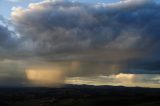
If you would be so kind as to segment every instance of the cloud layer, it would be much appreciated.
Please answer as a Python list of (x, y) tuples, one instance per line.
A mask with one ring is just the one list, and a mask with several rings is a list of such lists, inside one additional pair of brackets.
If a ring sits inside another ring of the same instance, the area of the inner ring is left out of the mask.
[[(73, 2), (65, 0), (47, 0), (37, 3), (31, 3), (27, 8), (15, 7), (11, 14), (11, 23), (9, 24), (4, 18), (0, 17), (0, 58), (2, 63), (7, 60), (18, 61), (25, 60), (21, 68), (23, 71), (23, 77), (21, 82), (25, 82), (27, 76), (24, 69), (38, 64), (36, 62), (43, 61), (47, 63), (55, 63), (64, 62), (66, 66), (65, 71), (67, 70), (67, 77), (77, 77), (107, 75), (122, 73), (143, 74), (160, 74), (160, 65), (159, 67), (160, 59), (160, 48), (159, 50), (160, 42), (160, 12), (160, 4), (157, 3), (151, 0), (125, 0), (115, 3), (106, 3), (88, 4), (77, 2)], [(10, 70), (12, 69), (2, 66), (0, 68), (6, 70)], [(14, 69), (19, 71), (19, 65), (15, 62), (17, 67)]]
[[(85, 55), (89, 55), (88, 59), (92, 58), (105, 60), (111, 62), (123, 61), (134, 66), (145, 64), (152, 64), (152, 62), (158, 62), (159, 52), (160, 52), (158, 48), (160, 44), (159, 38), (160, 18), (159, 20), (160, 15), (158, 11), (160, 10), (159, 5), (153, 1), (149, 0), (129, 0), (121, 1), (117, 3), (113, 3), (85, 4), (77, 2), (66, 1), (60, 0), (62, 1), (45, 1), (38, 3), (30, 4), (28, 8), (15, 8), (12, 13), (12, 21), (17, 31), (21, 35), (22, 45), (23, 49), (27, 50), (36, 54), (37, 55), (41, 54), (46, 55), (46, 57), (50, 54), (61, 54), (67, 53), (69, 58), (76, 54), (80, 54), (84, 55), (81, 58)], [(64, 61), (67, 57), (60, 56)], [(102, 52), (105, 56), (99, 56)], [(79, 59), (80, 58), (76, 55), (75, 58)], [(52, 55), (53, 60), (56, 58)], [(111, 56), (115, 54), (116, 57)]]
[[(149, 44), (156, 42), (155, 41), (158, 36), (159, 14), (158, 15), (159, 8), (156, 4), (148, 0), (139, 0), (143, 3), (139, 3), (138, 1), (126, 0), (128, 1), (123, 1), (118, 3), (110, 4), (101, 4), (91, 5), (83, 4), (76, 2), (59, 1), (61, 2), (46, 1), (39, 3), (31, 4), (27, 9), (19, 8), (15, 8), (12, 13), (12, 20), (17, 30), (24, 38), (28, 39), (28, 43), (31, 43), (32, 45), (31, 49), (35, 49), (40, 52), (42, 51), (41, 48), (45, 48), (44, 52), (52, 51), (50, 52), (59, 51), (71, 51), (78, 50), (78, 51), (82, 50), (100, 48), (108, 50), (109, 49), (145, 49), (149, 46), (153, 46)], [(131, 5), (136, 8), (131, 9), (130, 6)], [(141, 6), (137, 7), (138, 3)], [(123, 8), (125, 5), (126, 9)]]

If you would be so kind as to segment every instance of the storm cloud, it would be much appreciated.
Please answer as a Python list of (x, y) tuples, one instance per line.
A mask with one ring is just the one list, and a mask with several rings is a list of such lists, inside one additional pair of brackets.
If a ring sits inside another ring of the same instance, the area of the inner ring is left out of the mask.
[[(17, 67), (13, 70), (23, 70), (19, 76), (23, 76), (22, 81), (18, 84), (20, 84), (29, 80), (35, 80), (31, 83), (39, 83), (36, 81), (42, 81), (35, 76), (38, 76), (43, 77), (44, 81), (52, 80), (53, 68), (49, 70), (51, 75), (49, 79), (44, 78), (43, 74), (48, 76), (47, 72), (44, 72), (38, 68), (39, 65), (43, 66), (45, 64), (59, 64), (55, 69), (58, 69), (61, 73), (54, 71), (61, 76), (64, 81), (65, 75), (68, 78), (85, 77), (106, 76), (108, 81), (108, 76), (116, 77), (116, 75), (120, 75), (124, 77), (128, 77), (127, 75), (131, 76), (135, 74), (154, 74), (160, 74), (160, 48), (159, 50), (160, 42), (160, 4), (159, 4), (152, 0), (122, 0), (116, 3), (105, 3), (89, 4), (75, 1), (61, 0), (43, 0), (42, 2), (36, 3), (31, 3), (27, 8), (17, 7), (13, 7), (11, 15), (11, 22), (9, 26), (6, 24), (6, 20), (0, 17), (0, 59), (3, 58), (3, 62), (7, 60), (15, 62)], [(26, 61), (20, 65), (20, 69), (16, 61)], [(11, 68), (0, 66), (5, 70), (10, 70)], [(8, 79), (13, 75), (9, 75)], [(37, 75), (32, 76), (33, 73)], [(62, 69), (59, 67), (65, 67)], [(13, 66), (8, 63), (8, 65)], [(126, 74), (119, 74), (124, 73)]]
[(115, 3), (109, 3), (87, 4), (82, 3), (78, 2), (74, 2), (63, 0), (57, 1), (47, 0), (42, 2), (30, 4), (27, 8), (22, 8), (18, 7), (13, 9), (11, 17), (11, 20), (16, 30), (20, 34), (21, 44), (20, 49), (27, 51), (25, 52), (33, 53), (37, 56), (45, 59), (51, 61), (57, 60), (61, 60), (100, 61), (108, 63), (121, 65), (127, 69), (138, 69), (159, 70), (160, 68), (157, 64), (159, 63), (159, 47), (160, 43), (159, 39), (160, 21), (160, 5), (152, 0), (126, 0)]
[[(36, 49), (36, 51), (41, 52), (43, 47), (45, 52), (66, 51), (78, 51), (98, 48), (103, 49), (141, 49), (147, 47), (148, 42), (152, 41), (151, 34), (155, 34), (155, 31), (147, 36), (145, 34), (151, 26), (146, 21), (150, 22), (154, 18), (152, 14), (156, 15), (158, 9), (154, 9), (154, 4), (150, 4), (146, 5), (145, 6), (146, 2), (141, 3), (141, 6), (137, 7), (135, 4), (136, 0), (133, 4), (134, 8), (130, 10), (130, 4), (131, 6), (130, 0), (123, 3), (107, 4), (98, 4), (94, 5), (86, 4), (82, 4), (77, 2), (61, 1), (55, 1), (57, 2), (49, 1), (45, 1), (40, 3), (34, 4), (30, 4), (30, 6), (26, 9), (19, 8), (15, 8), (12, 14), (12, 20), (17, 30), (25, 39), (28, 38), (28, 42), (27, 41), (24, 43), (29, 43), (32, 46), (28, 49)], [(153, 7), (153, 12), (150, 12)], [(145, 15), (151, 15), (146, 17)], [(126, 9), (123, 8), (125, 5)], [(150, 5), (152, 7), (150, 10)], [(141, 42), (143, 39), (143, 43)]]

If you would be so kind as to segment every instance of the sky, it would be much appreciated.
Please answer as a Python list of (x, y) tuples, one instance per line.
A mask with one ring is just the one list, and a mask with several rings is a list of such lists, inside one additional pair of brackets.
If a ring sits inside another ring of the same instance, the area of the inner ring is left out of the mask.
[[(26, 7), (31, 3), (39, 2), (43, 0), (0, 0), (0, 8), (1, 6), (0, 12), (3, 16), (4, 14), (4, 17), (8, 18), (10, 15), (10, 13), (13, 7)], [(99, 2), (106, 3), (112, 3), (117, 1), (119, 0), (76, 0), (78, 1), (88, 3), (95, 3)]]
[(37, 86), (52, 87), (67, 84), (78, 84), (97, 85), (95, 86), (103, 85), (141, 87), (145, 87), (160, 88), (160, 48), (159, 50), (160, 42), (160, 5), (158, 0), (73, 0), (75, 1), (67, 0), (1, 0), (0, 3), (0, 86)]

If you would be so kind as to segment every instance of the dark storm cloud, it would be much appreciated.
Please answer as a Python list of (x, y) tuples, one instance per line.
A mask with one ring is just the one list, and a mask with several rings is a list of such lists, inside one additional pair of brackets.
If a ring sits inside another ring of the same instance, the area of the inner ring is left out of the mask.
[[(115, 64), (121, 67), (128, 69), (141, 69), (152, 70), (160, 59), (159, 58), (159, 54), (160, 52), (159, 47), (160, 43), (159, 39), (160, 21), (160, 5), (151, 0), (127, 0), (115, 3), (107, 4), (103, 3), (95, 4), (85, 4), (77, 2), (65, 1), (63, 0), (59, 1), (55, 1), (49, 0), (38, 3), (30, 4), (28, 8), (14, 8), (12, 14), (11, 20), (16, 30), (20, 36), (19, 40), (20, 42), (19, 46), (17, 47), (23, 57), (32, 55), (36, 55), (36, 57), (43, 58), (48, 61), (63, 60), (91, 61), (103, 63), (111, 65)], [(160, 69), (157, 65), (155, 71)], [(6, 38), (2, 37), (4, 43)], [(10, 32), (5, 31), (6, 34)], [(16, 54), (19, 55), (19, 52)], [(86, 72), (79, 72), (82, 73)]]
[[(74, 77), (81, 78), (86, 77), (88, 78), (93, 77), (95, 83), (97, 82), (112, 82), (113, 79), (118, 79), (115, 81), (123, 81), (135, 79), (139, 80), (143, 75), (137, 76), (133, 74), (147, 74), (139, 81), (146, 82), (147, 78), (151, 82), (156, 83), (160, 81), (158, 75), (160, 72), (160, 65), (159, 67), (160, 59), (160, 48), (159, 50), (160, 43), (159, 39), (160, 31), (160, 12), (159, 14), (160, 5), (151, 0), (124, 0), (120, 2), (114, 3), (82, 4), (84, 3), (74, 2), (63, 0), (44, 0), (43, 2), (30, 4), (28, 8), (13, 8), (13, 11), (11, 15), (11, 23), (7, 20), (0, 16), (0, 85), (13, 86), (11, 85), (24, 86), (31, 85), (43, 81), (41, 80), (52, 82), (54, 75), (58, 75), (64, 74), (64, 77), (74, 79)], [(150, 74), (157, 74), (152, 76), (154, 78), (149, 78)], [(38, 74), (42, 79), (37, 79)], [(96, 77), (100, 77), (100, 79), (95, 79)], [(88, 80), (85, 79), (83, 83)]]
[[(25, 42), (28, 49), (36, 49), (36, 51), (41, 52), (68, 51), (81, 50), (100, 48), (107, 50), (110, 49), (145, 49), (151, 46), (149, 49), (155, 50), (158, 44), (159, 32), (159, 15), (160, 17), (159, 10), (159, 5), (158, 5), (148, 0), (146, 4), (145, 0), (141, 0), (141, 5), (135, 7), (135, 2), (140, 3), (136, 0), (134, 3), (132, 0), (128, 0), (123, 3), (108, 4), (102, 5), (104, 4), (89, 5), (91, 4), (83, 4), (75, 2), (63, 2), (65, 1), (57, 2), (44, 2), (35, 4), (31, 4), (27, 9), (18, 8), (13, 11), (12, 16), (12, 20), (15, 26), (23, 38), (29, 39)], [(130, 10), (130, 6), (132, 2), (135, 8)], [(119, 9), (115, 8), (119, 6)], [(123, 7), (127, 7), (124, 9)]]

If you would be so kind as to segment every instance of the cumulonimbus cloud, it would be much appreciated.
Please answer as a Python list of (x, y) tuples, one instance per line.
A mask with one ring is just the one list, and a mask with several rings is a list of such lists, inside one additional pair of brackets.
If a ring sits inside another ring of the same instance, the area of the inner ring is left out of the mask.
[[(30, 4), (27, 8), (22, 8), (18, 7), (14, 8), (11, 15), (12, 28), (10, 29), (6, 24), (4, 18), (0, 18), (0, 59), (3, 58), (2, 64), (13, 64), (9, 66), (17, 66), (15, 70), (24, 70), (32, 65), (37, 65), (39, 61), (44, 61), (48, 63), (52, 63), (60, 61), (65, 63), (59, 67), (67, 65), (64, 70), (68, 71), (67, 77), (84, 77), (104, 75), (109, 75), (121, 73), (144, 74), (159, 74), (160, 52), (159, 48), (160, 44), (160, 31), (160, 12), (159, 14), (160, 5), (150, 0), (127, 0), (116, 3), (110, 3), (86, 4), (78, 2), (74, 2), (63, 0), (46, 0), (42, 2)], [(18, 63), (14, 64), (7, 60), (18, 60), (16, 59), (24, 60), (23, 68), (19, 67)], [(25, 75), (24, 71), (18, 76), (24, 75), (23, 78), (20, 77), (21, 81), (19, 80), (18, 85), (22, 82), (26, 82)], [(0, 66), (4, 70), (9, 70), (13, 69), (7, 65)], [(8, 77), (4, 77), (4, 83), (13, 75), (9, 74)], [(35, 72), (29, 70), (29, 75)], [(31, 77), (30, 80), (38, 80)], [(3, 76), (7, 76), (6, 72)]]
[[(99, 48), (105, 50), (113, 49), (118, 50), (118, 49), (123, 50), (131, 50), (129, 49), (138, 50), (150, 50), (154, 51), (159, 44), (158, 37), (159, 39), (159, 22), (160, 24), (159, 15), (160, 17), (159, 10), (159, 5), (149, 0), (139, 0), (128, 0), (121, 3), (117, 3), (111, 8), (111, 4), (94, 4), (96, 5), (89, 4), (85, 4), (77, 2), (63, 1), (45, 1), (38, 3), (30, 4), (27, 9), (19, 8), (15, 8), (12, 13), (12, 21), (18, 32), (20, 33), (21, 37), (27, 39), (24, 43), (24, 45), (28, 49), (34, 50), (38, 52), (50, 52), (61, 51), (59, 52), (68, 51), (77, 51), (93, 49)], [(131, 5), (136, 8), (130, 9)], [(138, 4), (140, 4), (139, 1), (142, 3), (137, 7)], [(122, 7), (126, 7), (125, 9)]]
[[(157, 64), (159, 63), (159, 47), (160, 43), (159, 39), (160, 21), (159, 4), (156, 3), (150, 0), (140, 0), (141, 2), (140, 4), (138, 0), (129, 0), (112, 4), (100, 4), (86, 4), (78, 2), (64, 1), (66, 0), (57, 1), (53, 1), (49, 0), (38, 3), (33, 3), (28, 6), (28, 8), (20, 8), (18, 7), (13, 9), (11, 17), (11, 20), (16, 31), (19, 35), (18, 40), (13, 43), (18, 43), (17, 48), (16, 55), (29, 56), (33, 54), (39, 57), (43, 56), (42, 57), (50, 61), (57, 60), (78, 60), (103, 61), (109, 63), (116, 64), (120, 65), (123, 64), (127, 65), (126, 68), (130, 68), (156, 70), (160, 69), (160, 68)], [(8, 45), (7, 41), (13, 39), (8, 36), (11, 32), (5, 28), (1, 26), (1, 33), (6, 33), (1, 35), (1, 39), (5, 45)]]
[[(145, 35), (145, 34), (152, 25), (149, 23), (154, 24), (153, 19), (157, 19), (159, 17), (155, 17), (159, 14), (156, 14), (158, 10), (156, 5), (146, 5), (146, 1), (145, 3), (144, 0), (140, 0), (143, 4), (141, 4), (143, 8), (138, 7), (135, 9), (129, 11), (125, 10), (115, 10), (113, 9), (121, 5), (117, 3), (116, 7), (110, 9), (109, 3), (104, 6), (101, 4), (97, 5), (88, 5), (75, 2), (63, 1), (58, 2), (58, 1), (52, 2), (54, 1), (46, 1), (39, 3), (31, 4), (27, 9), (19, 8), (15, 8), (12, 14), (12, 21), (22, 37), (29, 38), (28, 42), (31, 43), (33, 48), (41, 51), (41, 48), (45, 48), (45, 51), (51, 50), (52, 51), (61, 50), (59, 51), (72, 50), (77, 50), (95, 48), (120, 48), (124, 49), (131, 48), (142, 48), (147, 45), (148, 41), (152, 41), (152, 35), (151, 37), (152, 31), (149, 36)], [(121, 8), (125, 6), (129, 9), (131, 5), (135, 5), (134, 3), (126, 4), (124, 3)], [(140, 42), (142, 46), (137, 46)], [(158, 31), (153, 31), (156, 32), (156, 36)], [(128, 2), (131, 0), (129, 0), (125, 2)], [(143, 43), (141, 42), (143, 39)], [(145, 22), (148, 21), (148, 23)], [(139, 1), (134, 1), (137, 2)]]

